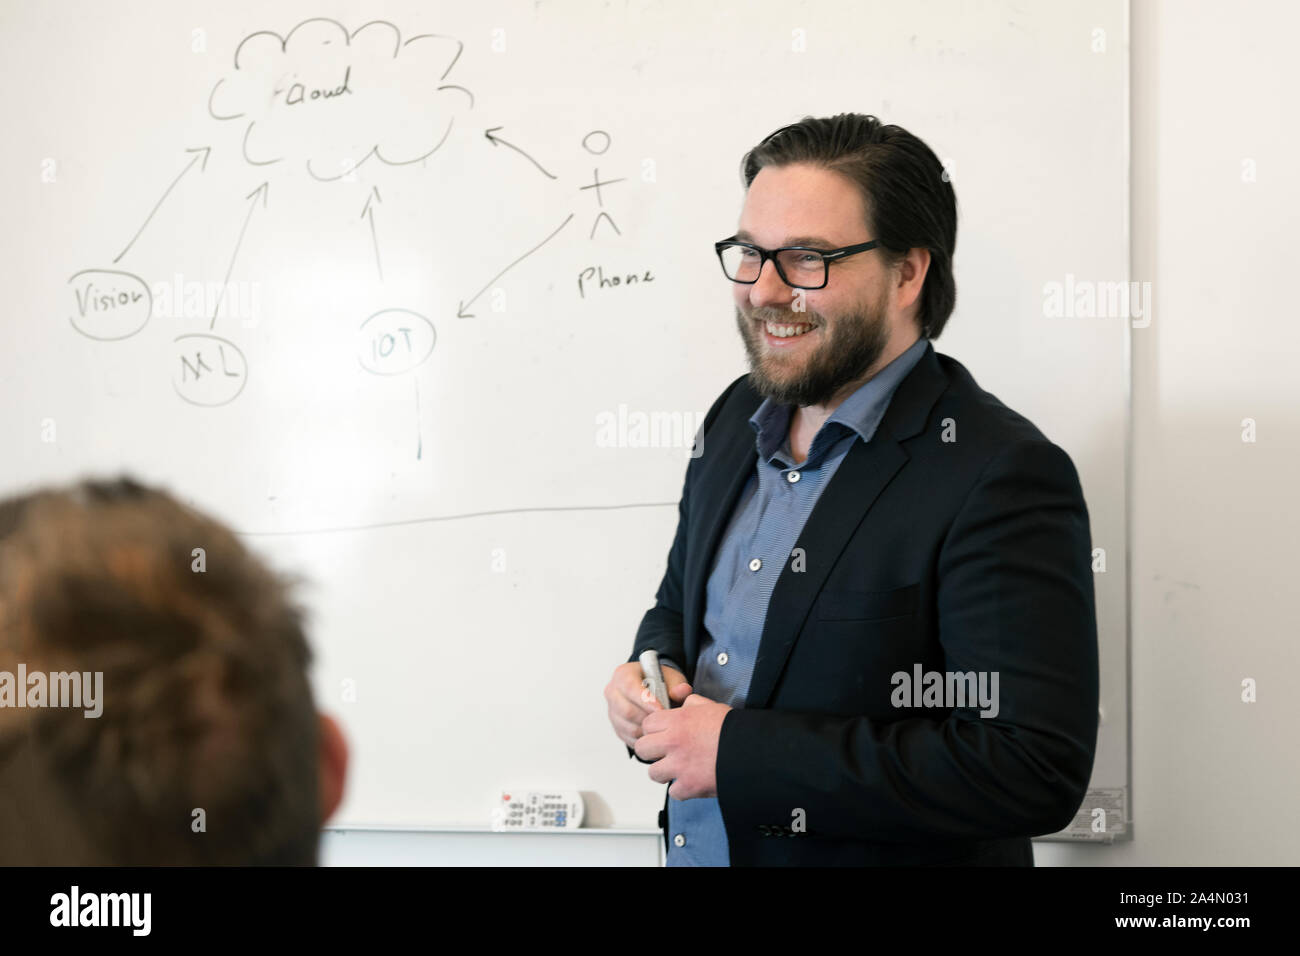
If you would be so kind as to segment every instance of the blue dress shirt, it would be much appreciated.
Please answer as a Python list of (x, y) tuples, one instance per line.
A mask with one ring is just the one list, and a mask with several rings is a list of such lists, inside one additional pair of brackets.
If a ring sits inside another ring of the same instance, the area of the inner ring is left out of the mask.
[[(757, 460), (755, 469), (739, 499), (720, 543), (706, 588), (705, 629), (697, 659), (692, 691), (737, 709), (744, 706), (773, 589), (816, 502), (855, 440), (870, 442), (897, 387), (926, 350), (927, 340), (924, 336), (848, 397), (826, 420), (811, 441), (807, 460), (796, 466), (787, 442), (793, 406), (775, 404), (766, 398), (749, 420), (756, 433)], [(727, 866), (730, 862), (728, 842), (717, 798), (698, 798), (684, 801), (668, 798), (668, 866)], [(662, 663), (681, 669), (676, 663), (664, 657)]]

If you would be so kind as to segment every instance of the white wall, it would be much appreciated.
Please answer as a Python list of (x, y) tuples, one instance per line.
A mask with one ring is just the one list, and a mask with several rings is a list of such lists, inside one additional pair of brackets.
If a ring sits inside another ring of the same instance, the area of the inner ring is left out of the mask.
[[(1134, 2), (1132, 13), (1132, 278), (1153, 281), (1152, 325), (1133, 331), (1134, 419), (1132, 539), (1131, 733), (1133, 842), (1109, 847), (1037, 845), (1038, 865), (1295, 865), (1300, 862), (1300, 833), (1291, 823), (1300, 789), (1298, 664), (1293, 548), (1300, 526), (1295, 497), (1300, 469), (1300, 394), (1295, 365), (1300, 347), (1294, 277), (1300, 260), (1300, 186), (1295, 167), (1300, 141), (1292, 116), (1300, 72), (1293, 46), (1300, 31), (1300, 6), (1287, 2)], [(1258, 703), (1239, 702), (1244, 678), (1258, 681)], [(1257, 442), (1242, 443), (1242, 419), (1257, 422)], [(1243, 183), (1243, 163), (1254, 161), (1258, 181)]]

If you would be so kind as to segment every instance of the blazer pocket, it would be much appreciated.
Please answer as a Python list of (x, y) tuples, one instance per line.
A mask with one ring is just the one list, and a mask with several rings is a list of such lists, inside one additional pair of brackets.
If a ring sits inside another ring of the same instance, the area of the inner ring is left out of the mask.
[(816, 601), (815, 617), (821, 621), (863, 621), (910, 616), (917, 611), (919, 596), (919, 583), (882, 591), (825, 590), (821, 592)]

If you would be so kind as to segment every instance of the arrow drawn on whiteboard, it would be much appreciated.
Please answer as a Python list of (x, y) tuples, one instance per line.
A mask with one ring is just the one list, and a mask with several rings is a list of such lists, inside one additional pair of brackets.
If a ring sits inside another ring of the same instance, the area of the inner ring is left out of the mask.
[(493, 277), (487, 284), (468, 300), (461, 300), (458, 306), (457, 317), (462, 318), (469, 318), (474, 317), (474, 313), (466, 313), (465, 309), (481, 296), (498, 279), (508, 271), (528, 256), (535, 252), (557, 235), (572, 218), (574, 214), (570, 213), (557, 229), (555, 230), (541, 242), (513, 261)]
[(413, 377), (415, 384), (416, 412), (417, 432), (417, 460), (422, 459), (422, 427), (420, 419), (420, 409), (418, 379)]
[(376, 200), (382, 204), (382, 199), (376, 186), (372, 187), (371, 195), (368, 197), (362, 212), (362, 216), (369, 219), (370, 227), (376, 262), (380, 280), (383, 280), (382, 266), (380, 260), (379, 249), (375, 232), (373, 213), (373, 209), (371, 209), (371, 199)]
[(511, 143), (499, 137), (495, 137), (491, 134), (504, 127), (498, 126), (485, 130), (485, 137), (492, 143), (494, 147), (499, 143), (504, 144), (522, 155), (535, 165), (543, 174), (552, 179), (558, 178), (545, 169), (530, 155)]
[(241, 230), (217, 299), (210, 325), (210, 330), (215, 327), (215, 323), (226, 288), (242, 241), (253, 212), (257, 205), (257, 196), (261, 196), (263, 208), (266, 204), (266, 197), (269, 191), (269, 182), (264, 182), (245, 198), (252, 200)]
[(169, 194), (179, 181), (193, 166), (195, 162), (201, 159), (200, 172), (204, 172), (211, 147), (192, 148), (185, 151), (202, 155), (195, 155), (163, 193), (145, 220), (125, 248), (113, 260), (113, 264), (119, 262), (140, 236)]

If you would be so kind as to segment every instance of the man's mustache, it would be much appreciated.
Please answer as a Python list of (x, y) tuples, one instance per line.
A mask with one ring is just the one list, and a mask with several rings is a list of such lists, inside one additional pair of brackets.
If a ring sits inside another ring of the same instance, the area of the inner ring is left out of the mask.
[(803, 324), (820, 325), (824, 324), (822, 318), (814, 312), (795, 312), (788, 310), (780, 310), (769, 308), (760, 308), (747, 313), (740, 311), (740, 315), (749, 321), (772, 322), (779, 324)]

